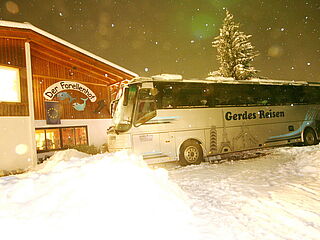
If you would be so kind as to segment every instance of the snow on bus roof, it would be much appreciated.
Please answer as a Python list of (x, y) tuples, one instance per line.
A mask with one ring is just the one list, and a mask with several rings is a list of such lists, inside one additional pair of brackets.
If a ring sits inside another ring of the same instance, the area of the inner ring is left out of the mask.
[(320, 86), (320, 83), (314, 82), (310, 82), (295, 80), (280, 80), (266, 79), (262, 79), (256, 78), (248, 80), (236, 80), (232, 78), (220, 77), (209, 77), (205, 79), (183, 79), (182, 75), (172, 74), (160, 74), (162, 75), (157, 75), (150, 77), (140, 77), (134, 78), (131, 82), (131, 83), (136, 82), (142, 82), (159, 81), (178, 82), (209, 83), (213, 83), (236, 84), (248, 84), (271, 85), (284, 85), (305, 86)]
[(22, 23), (0, 20), (0, 26), (4, 27), (8, 27), (24, 29), (28, 29), (40, 34), (48, 38), (66, 46), (85, 55), (101, 62), (115, 68), (119, 70), (135, 77), (138, 77), (138, 74), (135, 73), (128, 70), (105, 59), (78, 47), (66, 41), (47, 32), (43, 30), (38, 28), (27, 22), (23, 23)]

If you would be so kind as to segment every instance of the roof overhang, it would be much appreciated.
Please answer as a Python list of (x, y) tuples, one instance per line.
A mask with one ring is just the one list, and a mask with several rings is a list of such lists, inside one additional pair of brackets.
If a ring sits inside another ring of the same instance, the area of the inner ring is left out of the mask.
[(138, 74), (137, 74), (122, 67), (107, 60), (87, 51), (68, 42), (45, 31), (36, 27), (31, 24), (26, 22), (22, 23), (7, 21), (0, 20), (0, 27), (5, 27), (21, 29), (25, 29), (33, 31), (41, 35), (61, 44), (65, 46), (83, 54), (100, 62), (110, 66), (134, 77), (138, 77)]

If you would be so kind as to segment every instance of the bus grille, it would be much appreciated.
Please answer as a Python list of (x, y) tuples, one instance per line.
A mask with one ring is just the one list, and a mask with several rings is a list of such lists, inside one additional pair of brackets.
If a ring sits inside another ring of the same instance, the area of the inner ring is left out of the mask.
[(211, 126), (210, 133), (210, 153), (216, 153), (217, 151), (217, 133), (216, 128), (214, 125), (212, 128)]

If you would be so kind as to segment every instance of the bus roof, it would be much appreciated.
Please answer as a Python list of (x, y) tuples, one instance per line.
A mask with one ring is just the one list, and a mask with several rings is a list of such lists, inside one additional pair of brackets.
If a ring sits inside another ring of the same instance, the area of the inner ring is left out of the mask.
[(257, 79), (243, 80), (236, 80), (232, 78), (218, 77), (209, 77), (205, 79), (183, 79), (181, 75), (167, 74), (160, 74), (162, 75), (157, 75), (150, 77), (137, 77), (131, 80), (129, 84), (131, 83), (154, 82), (173, 82), (196, 83), (206, 83), (208, 84), (212, 83), (235, 84), (248, 84), (271, 85), (286, 85), (307, 86), (320, 86), (320, 82), (312, 82), (292, 80), (281, 80), (263, 79), (255, 78)]

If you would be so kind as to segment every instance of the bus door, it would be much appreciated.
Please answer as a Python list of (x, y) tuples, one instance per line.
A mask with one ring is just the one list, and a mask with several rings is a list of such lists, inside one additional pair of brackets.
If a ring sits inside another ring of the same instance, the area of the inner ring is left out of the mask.
[(175, 139), (173, 135), (169, 133), (160, 133), (160, 149), (162, 153), (162, 154), (170, 158), (174, 158), (176, 154), (175, 153)]
[(168, 133), (147, 133), (141, 134), (133, 135), (133, 149), (136, 154), (141, 154), (145, 160), (153, 159), (152, 162), (159, 162), (168, 161), (169, 159), (173, 159), (175, 148), (174, 138)]

